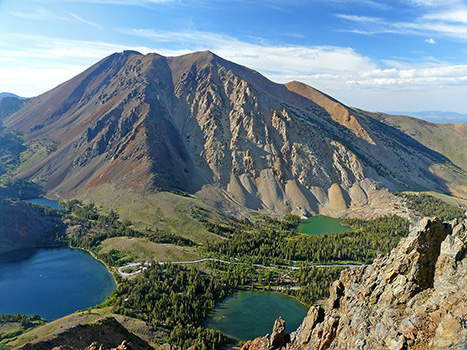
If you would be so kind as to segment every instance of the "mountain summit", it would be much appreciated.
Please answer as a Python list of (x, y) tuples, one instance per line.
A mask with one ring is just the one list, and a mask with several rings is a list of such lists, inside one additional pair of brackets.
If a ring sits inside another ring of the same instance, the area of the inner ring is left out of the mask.
[(453, 193), (453, 181), (467, 178), (466, 173), (452, 164), (448, 158), (428, 148), (401, 131), (360, 111), (348, 107), (314, 88), (298, 82), (277, 85), (255, 71), (228, 61), (208, 51), (173, 57), (125, 51), (107, 57), (77, 76), (46, 93), (30, 100), (17, 112), (3, 120), (7, 130), (24, 132), (26, 140), (44, 140), (55, 143), (56, 150), (23, 173), (21, 177), (43, 179), (49, 195), (64, 198), (82, 196), (104, 184), (111, 184), (117, 188), (129, 188), (142, 193), (159, 189), (177, 189), (192, 193), (225, 211), (235, 211), (244, 208), (280, 213), (293, 212), (299, 214), (319, 213), (326, 209), (340, 211), (352, 206), (364, 206), (372, 203), (381, 190), (433, 190)]

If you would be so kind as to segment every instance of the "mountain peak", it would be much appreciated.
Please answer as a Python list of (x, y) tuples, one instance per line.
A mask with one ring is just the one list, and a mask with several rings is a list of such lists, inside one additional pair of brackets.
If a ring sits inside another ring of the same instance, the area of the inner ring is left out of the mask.
[(349, 108), (316, 89), (299, 82), (292, 82), (285, 85), (274, 83), (253, 70), (226, 60), (209, 51), (197, 52), (175, 57), (165, 57), (154, 53), (143, 55), (134, 51), (124, 51), (105, 58), (74, 78), (46, 93), (27, 102), (21, 110), (6, 118), (4, 123), (8, 130), (24, 132), (26, 140), (44, 139), (55, 143), (58, 149), (23, 173), (23, 177), (47, 179), (46, 189), (67, 199), (108, 183), (144, 191), (159, 188), (179, 189), (197, 194), (208, 202), (236, 213), (246, 208), (281, 214), (292, 212), (305, 215), (322, 212), (336, 213), (349, 207), (369, 205), (381, 182), (392, 190), (419, 189), (436, 189), (443, 192), (450, 191), (447, 182), (431, 171), (434, 164), (446, 164), (446, 158), (422, 146), (409, 136), (358, 111)]
[(134, 50), (124, 50), (122, 53), (122, 55), (126, 55), (129, 56), (134, 55), (138, 55), (142, 56), (143, 55), (139, 52)]
[(13, 93), (7, 92), (0, 92), (0, 99), (7, 97), (11, 97), (18, 98), (22, 99), (23, 98)]

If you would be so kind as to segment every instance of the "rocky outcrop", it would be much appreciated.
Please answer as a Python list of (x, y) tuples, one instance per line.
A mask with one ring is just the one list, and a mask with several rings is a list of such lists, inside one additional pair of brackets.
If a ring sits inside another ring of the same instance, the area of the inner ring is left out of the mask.
[(398, 246), (388, 255), (377, 259), (370, 265), (343, 271), (339, 279), (332, 284), (329, 298), (324, 308), (312, 306), (300, 327), (290, 335), (290, 342), (276, 347), (260, 338), (245, 344), (244, 350), (283, 349), (291, 350), (314, 349), (318, 350), (331, 349), (386, 349), (391, 350), (414, 349), (467, 349), (467, 220), (444, 223), (437, 219), (423, 219)]
[(285, 322), (281, 317), (276, 320), (274, 325), (272, 334), (270, 336), (268, 335), (255, 339), (256, 340), (246, 342), (242, 348), (242, 350), (267, 349), (267, 350), (278, 349), (284, 346), (290, 342), (290, 335), (285, 334)]
[[(125, 340), (121, 343), (121, 344), (114, 348), (108, 348), (104, 347), (104, 345), (98, 342), (94, 342), (90, 345), (84, 348), (83, 350), (131, 350), (133, 349), (130, 343)], [(53, 350), (81, 350), (73, 347), (64, 345), (66, 346), (58, 346), (51, 349)]]
[(26, 344), (18, 349), (25, 350), (123, 350), (148, 350), (153, 349), (148, 343), (130, 332), (124, 327), (113, 317), (108, 317), (92, 324), (82, 324), (68, 329), (61, 333), (52, 337), (47, 337), (36, 340)]
[[(120, 344), (120, 345), (115, 348), (109, 349), (110, 350), (132, 350), (132, 347), (130, 343), (125, 340)], [(94, 342), (94, 343), (84, 349), (85, 350), (108, 350), (104, 348), (103, 345), (96, 342)]]

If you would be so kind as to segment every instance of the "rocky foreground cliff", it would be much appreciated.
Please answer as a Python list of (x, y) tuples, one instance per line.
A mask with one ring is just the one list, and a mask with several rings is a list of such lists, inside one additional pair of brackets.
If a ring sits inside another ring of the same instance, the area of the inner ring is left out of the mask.
[(467, 220), (444, 223), (437, 219), (423, 219), (411, 232), (389, 255), (376, 259), (373, 264), (342, 272), (339, 280), (335, 281), (331, 287), (331, 294), (324, 308), (312, 306), (300, 327), (290, 335), (284, 334), (285, 326), (283, 319), (277, 320), (272, 335), (256, 339), (245, 344), (241, 350), (266, 350), (285, 349), (289, 350), (316, 349), (388, 349), (392, 350), (413, 349), (467, 349)]

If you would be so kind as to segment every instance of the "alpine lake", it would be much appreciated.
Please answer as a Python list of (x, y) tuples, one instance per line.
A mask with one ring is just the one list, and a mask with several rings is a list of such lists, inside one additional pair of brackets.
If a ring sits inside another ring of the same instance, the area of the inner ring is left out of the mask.
[(341, 224), (342, 219), (334, 218), (322, 215), (318, 215), (309, 218), (297, 226), (297, 232), (304, 233), (310, 235), (319, 235), (327, 233), (336, 233), (348, 231), (352, 230), (352, 228)]
[[(116, 287), (115, 281), (105, 266), (85, 251), (62, 247), (60, 248), (49, 248), (29, 249), (7, 253), (0, 257), (0, 313), (38, 314), (48, 320), (53, 320), (69, 314), (104, 302)], [(240, 340), (248, 340), (271, 333), (275, 321), (280, 315), (286, 322), (286, 332), (289, 333), (297, 329), (307, 313), (308, 308), (290, 297), (274, 292), (240, 290), (216, 305), (215, 312), (205, 322), (205, 327), (217, 329), (230, 336)], [(313, 235), (346, 231), (351, 229), (340, 224), (340, 220), (320, 215), (308, 219), (297, 227), (297, 231)], [(32, 203), (49, 206), (55, 209), (63, 209), (57, 202), (43, 198), (27, 200)]]
[[(247, 340), (268, 334), (271, 334), (275, 320), (280, 316), (286, 321), (286, 334), (295, 331), (302, 322), (308, 311), (308, 307), (287, 296), (275, 292), (253, 291), (239, 291), (233, 296), (227, 297), (224, 301), (217, 304), (214, 314), (207, 319), (205, 323), (205, 327), (220, 330), (225, 334), (240, 340)], [(318, 235), (328, 233), (336, 233), (352, 230), (352, 228), (341, 225), (341, 219), (320, 215), (311, 217), (304, 221), (297, 227), (297, 231), (303, 233), (311, 235)]]
[(228, 297), (223, 301), (217, 304), (214, 314), (208, 318), (204, 327), (217, 329), (227, 335), (240, 340), (248, 340), (271, 333), (276, 319), (282, 316), (286, 323), (286, 332), (289, 333), (297, 329), (307, 314), (308, 308), (291, 298), (275, 292), (253, 291), (238, 291), (235, 295)]
[[(62, 247), (58, 248), (39, 248), (19, 250), (0, 255), (0, 313), (40, 315), (44, 319), (53, 320), (83, 309), (100, 304), (106, 300), (116, 287), (114, 279), (105, 266), (83, 250)], [(28, 201), (33, 203), (50, 206), (56, 209), (61, 209), (58, 202), (40, 198)]]

